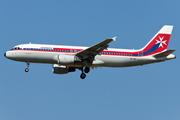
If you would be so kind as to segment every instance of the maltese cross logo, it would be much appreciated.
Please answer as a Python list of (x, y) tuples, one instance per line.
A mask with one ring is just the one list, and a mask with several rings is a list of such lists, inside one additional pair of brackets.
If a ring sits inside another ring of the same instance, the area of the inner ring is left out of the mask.
[(163, 40), (164, 38), (164, 36), (162, 37), (159, 36), (159, 40), (156, 39), (157, 43), (155, 44), (160, 43), (160, 47), (164, 48), (163, 47), (163, 44), (167, 45), (166, 42), (168, 40)]

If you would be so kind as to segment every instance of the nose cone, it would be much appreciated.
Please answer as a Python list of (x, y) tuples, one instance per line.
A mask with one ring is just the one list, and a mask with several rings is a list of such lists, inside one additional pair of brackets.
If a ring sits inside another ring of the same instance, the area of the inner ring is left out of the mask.
[(4, 56), (9, 59), (14, 60), (18, 60), (18, 56), (17, 56), (16, 52), (12, 51), (7, 51), (5, 54), (4, 52)]
[(5, 58), (6, 57), (6, 53), (4, 53)]

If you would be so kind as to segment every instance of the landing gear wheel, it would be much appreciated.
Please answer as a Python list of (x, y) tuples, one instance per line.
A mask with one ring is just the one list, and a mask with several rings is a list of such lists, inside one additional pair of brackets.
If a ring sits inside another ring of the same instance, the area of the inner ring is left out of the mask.
[(25, 63), (27, 64), (27, 69), (26, 67), (25, 72), (28, 72), (29, 71), (29, 67), (30, 63), (29, 62)]
[(28, 72), (30, 70), (27, 68), (26, 67), (25, 72)]
[(85, 73), (89, 73), (90, 69), (89, 67), (85, 67), (84, 71)]
[(80, 75), (81, 79), (83, 79), (87, 76), (85, 75), (87, 74), (83, 73)]

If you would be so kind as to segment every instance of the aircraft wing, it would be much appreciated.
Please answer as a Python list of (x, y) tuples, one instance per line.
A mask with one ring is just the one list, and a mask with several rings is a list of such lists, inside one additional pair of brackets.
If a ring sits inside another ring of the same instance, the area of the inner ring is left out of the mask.
[(108, 39), (107, 39), (103, 41), (88, 48), (83, 50), (84, 51), (81, 51), (77, 53), (76, 52), (76, 57), (77, 55), (80, 59), (84, 59), (91, 58), (93, 57), (93, 58), (105, 49), (106, 49), (110, 46), (108, 44), (112, 41), (114, 40), (115, 42), (116, 37)]

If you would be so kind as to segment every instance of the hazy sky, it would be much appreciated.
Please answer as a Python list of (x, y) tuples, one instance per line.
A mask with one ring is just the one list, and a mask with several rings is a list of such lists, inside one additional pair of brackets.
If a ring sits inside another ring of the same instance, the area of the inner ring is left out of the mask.
[[(1, 49), (0, 101), (0, 119), (3, 120), (121, 120), (180, 120), (180, 77), (179, 50), (180, 40), (179, 36), (180, 28), (180, 1), (176, 0), (159, 0), (161, 1), (153, 0), (148, 1), (138, 0), (128, 0), (124, 1), (120, 0), (53, 0), (0, 0), (0, 41)], [(16, 62), (5, 58), (4, 53), (16, 45), (32, 42), (32, 43), (86, 46), (91, 46), (103, 40), (117, 36), (117, 40), (110, 43), (110, 48), (140, 49), (165, 25), (173, 25), (174, 27), (169, 44), (168, 49), (177, 49), (174, 53), (178, 58), (164, 62), (141, 66), (125, 68), (98, 68), (89, 72), (85, 80), (80, 79), (81, 71), (77, 70), (76, 72), (63, 75), (57, 75), (52, 73), (52, 65), (48, 64), (30, 64), (30, 71), (25, 73), (26, 64), (22, 62)]]

